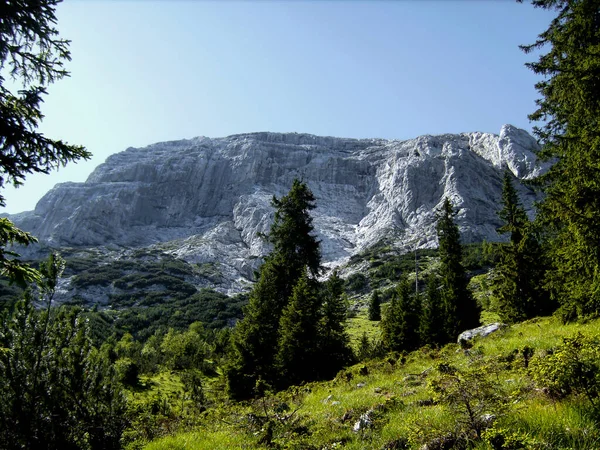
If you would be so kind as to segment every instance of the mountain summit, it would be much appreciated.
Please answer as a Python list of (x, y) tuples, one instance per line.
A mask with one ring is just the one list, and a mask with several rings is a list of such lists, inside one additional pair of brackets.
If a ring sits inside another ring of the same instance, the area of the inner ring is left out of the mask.
[[(189, 262), (218, 264), (227, 281), (222, 290), (235, 291), (240, 281), (251, 279), (261, 257), (267, 249), (260, 233), (268, 232), (274, 211), (270, 204), (273, 195), (280, 197), (288, 191), (295, 177), (305, 181), (317, 199), (313, 216), (325, 263), (335, 265), (362, 250), (383, 240), (408, 248), (436, 246), (435, 213), (445, 197), (449, 197), (459, 211), (457, 219), (464, 241), (501, 240), (495, 229), (500, 225), (497, 215), (501, 194), (503, 169), (508, 168), (518, 180), (530, 179), (543, 169), (536, 164), (537, 141), (525, 131), (505, 124), (498, 135), (479, 132), (418, 137), (409, 140), (359, 139), (324, 137), (294, 133), (251, 133), (213, 139), (204, 137), (155, 144), (142, 148), (131, 148), (111, 156), (93, 172), (85, 183), (65, 183), (57, 185), (40, 200), (35, 210), (11, 216), (18, 226), (33, 233), (46, 248), (82, 248), (99, 247), (120, 253), (132, 248), (151, 247)], [(520, 183), (518, 187), (525, 206), (530, 209), (536, 195)]]

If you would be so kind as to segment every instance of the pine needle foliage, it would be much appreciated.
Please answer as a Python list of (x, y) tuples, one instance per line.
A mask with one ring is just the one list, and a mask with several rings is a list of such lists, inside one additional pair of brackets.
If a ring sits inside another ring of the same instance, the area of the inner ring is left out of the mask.
[(355, 357), (349, 343), (350, 339), (346, 329), (348, 312), (348, 301), (344, 289), (344, 280), (338, 276), (338, 272), (334, 271), (322, 288), (321, 293), (323, 297), (322, 306), (322, 315), (319, 331), (319, 361), (318, 379), (332, 378), (341, 368), (354, 363)]
[(118, 449), (123, 431), (126, 425), (126, 402), (120, 385), (117, 381), (115, 369), (108, 355), (99, 351), (92, 346), (88, 328), (78, 310), (57, 310), (50, 308), (57, 280), (64, 263), (60, 257), (53, 255), (41, 269), (42, 275), (53, 277), (44, 279), (39, 287), (40, 297), (34, 299), (38, 302), (47, 302), (47, 308), (37, 311), (33, 306), (33, 298), (29, 297), (20, 302), (12, 314), (5, 312), (0, 319), (0, 403), (0, 447), (4, 449), (34, 448), (39, 449)]
[(381, 309), (380, 302), (381, 304), (380, 298), (379, 291), (375, 289), (372, 293), (369, 304), (368, 315), (369, 320), (374, 321), (381, 321)]
[(446, 334), (445, 319), (440, 289), (442, 287), (438, 278), (435, 274), (430, 274), (427, 280), (426, 289), (423, 303), (420, 327), (421, 337), (423, 344), (427, 344), (435, 346), (439, 346), (444, 344), (450, 340)]
[(527, 53), (537, 50), (545, 51), (537, 60), (526, 65), (543, 79), (535, 85), (541, 97), (536, 101), (538, 109), (529, 116), (532, 121), (544, 121), (543, 126), (535, 126), (534, 132), (543, 147), (541, 157), (553, 162), (550, 169), (536, 180), (546, 194), (541, 209), (541, 215), (553, 238), (549, 247), (552, 268), (546, 281), (554, 298), (562, 304), (563, 316), (566, 320), (575, 317), (600, 313), (600, 41), (600, 0), (533, 0), (533, 6), (558, 12), (556, 16), (533, 44), (520, 47)]
[(492, 288), (498, 302), (499, 314), (504, 322), (513, 323), (534, 317), (543, 313), (550, 312), (551, 306), (545, 292), (542, 287), (545, 266), (542, 249), (532, 223), (529, 220), (520, 200), (512, 181), (512, 174), (506, 169), (504, 176), (502, 198), (501, 202), (503, 206), (498, 215), (504, 223), (498, 230), (501, 234), (510, 233), (510, 238), (508, 243), (500, 247), (500, 259), (494, 271), (495, 276)]
[(381, 323), (382, 331), (382, 340), (385, 347), (392, 351), (411, 351), (416, 349), (421, 345), (419, 330), (421, 311), (420, 299), (413, 294), (407, 279), (404, 276), (400, 281), (396, 292), (393, 297), (384, 319)]
[(294, 288), (289, 304), (285, 308), (281, 317), (279, 329), (279, 345), (277, 357), (277, 365), (280, 383), (283, 387), (318, 378), (319, 362), (319, 326), (321, 310), (321, 299), (318, 293), (317, 283), (304, 274)]
[(319, 242), (313, 235), (312, 219), (309, 213), (315, 206), (313, 194), (305, 183), (295, 180), (289, 193), (280, 199), (273, 198), (273, 206), (277, 207), (273, 225), (267, 239), (273, 246), (273, 251), (266, 258), (244, 313), (244, 317), (233, 332), (230, 358), (226, 373), (229, 396), (235, 399), (247, 399), (256, 394), (255, 386), (286, 387), (292, 384), (334, 375), (339, 369), (354, 359), (345, 330), (346, 306), (342, 280), (335, 272), (323, 288), (315, 277), (321, 272)]
[(443, 205), (438, 214), (437, 231), (439, 247), (440, 267), (439, 272), (441, 288), (440, 292), (444, 313), (446, 319), (444, 328), (447, 339), (452, 340), (456, 338), (460, 332), (479, 326), (480, 309), (468, 288), (468, 281), (465, 268), (462, 264), (463, 255), (459, 230), (454, 220), (457, 213), (449, 199), (445, 198)]
[[(69, 41), (61, 38), (55, 26), (57, 20), (55, 10), (60, 0), (23, 1), (0, 1), (0, 102), (0, 189), (6, 185), (21, 186), (29, 173), (46, 173), (72, 162), (88, 158), (92, 155), (81, 146), (70, 145), (60, 140), (53, 140), (36, 131), (43, 118), (41, 107), (48, 85), (68, 75), (64, 64), (70, 60)], [(40, 275), (35, 270), (16, 259), (20, 255), (4, 249), (11, 244), (29, 245), (37, 240), (30, 235), (17, 228), (10, 220), (3, 218), (0, 223), (0, 274), (23, 285), (27, 283), (40, 281)], [(13, 85), (22, 87), (16, 91), (7, 86), (5, 75), (10, 78)], [(0, 206), (5, 206), (5, 197), (0, 193)]]

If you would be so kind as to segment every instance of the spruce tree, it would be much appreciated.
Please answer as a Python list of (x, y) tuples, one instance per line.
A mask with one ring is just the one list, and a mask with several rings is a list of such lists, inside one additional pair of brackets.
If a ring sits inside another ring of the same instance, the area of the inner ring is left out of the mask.
[(512, 183), (512, 174), (506, 169), (504, 176), (502, 198), (501, 202), (503, 206), (498, 214), (504, 223), (499, 229), (499, 233), (510, 233), (510, 239), (508, 243), (500, 247), (500, 259), (495, 269), (495, 278), (492, 285), (492, 289), (498, 301), (499, 314), (504, 322), (512, 323), (530, 318), (547, 311), (547, 302), (542, 286), (544, 266), (542, 252), (536, 235)]
[(254, 387), (259, 379), (272, 384), (276, 378), (276, 372), (274, 367), (278, 336), (281, 303), (278, 293), (278, 279), (281, 274), (278, 268), (281, 263), (277, 263), (277, 258), (272, 257), (268, 259), (261, 268), (259, 278), (250, 294), (249, 302), (244, 309), (244, 318), (236, 325), (231, 338), (231, 349), (226, 374), (229, 396), (238, 400), (248, 398), (254, 395)]
[(371, 321), (381, 321), (381, 315), (380, 298), (378, 290), (375, 289), (372, 293), (369, 304), (368, 315), (368, 319)]
[(271, 230), (267, 238), (273, 246), (273, 251), (267, 256), (259, 274), (259, 278), (250, 295), (249, 302), (244, 311), (244, 317), (238, 324), (233, 332), (230, 359), (226, 372), (228, 391), (231, 397), (237, 399), (249, 398), (254, 395), (254, 387), (259, 380), (274, 386), (277, 381), (276, 356), (278, 352), (279, 326), (283, 311), (288, 306), (293, 288), (307, 271), (316, 277), (320, 270), (320, 258), (319, 241), (314, 237), (312, 221), (309, 212), (315, 207), (313, 194), (305, 184), (295, 179), (289, 193), (280, 199), (273, 197), (273, 205), (277, 208)]
[[(70, 145), (61, 140), (50, 139), (37, 130), (43, 118), (41, 107), (49, 85), (69, 75), (64, 64), (70, 60), (69, 41), (61, 38), (57, 29), (56, 7), (60, 0), (39, 0), (34, 2), (20, 1), (2, 2), (0, 10), (0, 95), (0, 189), (9, 183), (17, 187), (22, 185), (27, 175), (33, 173), (46, 173), (72, 162), (88, 158), (92, 155), (81, 146)], [(17, 254), (7, 248), (14, 244), (27, 245), (37, 241), (32, 235), (19, 229), (7, 218), (0, 218), (0, 274), (23, 285), (29, 282), (39, 282), (42, 278), (39, 273), (29, 266), (15, 258)], [(0, 206), (5, 206), (5, 197), (0, 192)], [(5, 77), (10, 79), (8, 84)]]
[(381, 323), (383, 344), (390, 350), (395, 351), (411, 351), (416, 349), (421, 345), (419, 329), (419, 325), (421, 313), (420, 302), (418, 296), (412, 294), (410, 286), (406, 278), (402, 277), (399, 283), (396, 291), (388, 308), (387, 313), (384, 319)]
[(283, 388), (309, 380), (315, 380), (320, 372), (318, 352), (320, 347), (319, 323), (321, 318), (321, 301), (316, 280), (311, 279), (305, 273), (300, 279), (294, 289), (289, 303), (284, 310), (280, 320), (278, 353), (276, 359), (279, 378), (279, 387)]
[(526, 65), (543, 79), (535, 85), (541, 97), (536, 101), (538, 109), (529, 116), (532, 121), (545, 121), (543, 126), (534, 128), (534, 132), (542, 145), (541, 157), (553, 162), (551, 168), (537, 180), (545, 194), (541, 207), (541, 215), (553, 238), (548, 249), (552, 268), (546, 281), (554, 298), (561, 302), (565, 319), (578, 315), (597, 314), (600, 310), (600, 193), (600, 63), (600, 0), (533, 0), (534, 6), (556, 11), (557, 15), (546, 30), (540, 34), (536, 42), (521, 48), (527, 53), (540, 49), (544, 52), (537, 61)]
[(350, 346), (349, 337), (346, 331), (347, 309), (347, 301), (344, 289), (344, 282), (335, 270), (325, 284), (321, 294), (323, 295), (322, 318), (319, 331), (319, 348), (318, 357), (319, 361), (315, 361), (319, 368), (318, 377), (324, 379), (332, 377), (342, 368), (354, 362), (354, 355)]
[(440, 267), (439, 272), (441, 284), (441, 296), (444, 314), (446, 320), (445, 327), (445, 333), (449, 340), (455, 339), (459, 333), (467, 329), (479, 326), (479, 308), (468, 287), (468, 281), (465, 268), (462, 264), (462, 249), (459, 230), (454, 220), (456, 213), (449, 199), (445, 198), (444, 203), (438, 215), (437, 230), (439, 247)]
[(371, 356), (373, 347), (370, 341), (366, 332), (363, 333), (359, 341), (357, 352), (357, 360), (362, 361), (369, 359)]
[(440, 288), (441, 286), (440, 281), (435, 274), (431, 274), (427, 280), (425, 296), (422, 308), (421, 323), (421, 339), (423, 343), (436, 346), (444, 344), (450, 341), (450, 337), (446, 333), (446, 326), (441, 295)]
[(272, 204), (276, 209), (274, 221), (267, 239), (273, 246), (273, 251), (269, 257), (275, 257), (282, 263), (278, 268), (282, 273), (279, 282), (279, 294), (285, 306), (292, 292), (293, 288), (307, 267), (314, 278), (320, 274), (321, 268), (320, 242), (313, 236), (314, 228), (310, 211), (316, 207), (314, 195), (305, 183), (295, 179), (289, 193), (280, 199), (273, 197)]

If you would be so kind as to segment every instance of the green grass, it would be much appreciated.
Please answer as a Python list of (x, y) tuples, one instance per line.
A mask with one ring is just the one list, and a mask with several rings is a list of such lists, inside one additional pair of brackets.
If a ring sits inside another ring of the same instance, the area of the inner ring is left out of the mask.
[[(499, 413), (493, 428), (488, 431), (516, 443), (512, 448), (553, 449), (600, 449), (598, 418), (583, 398), (572, 397), (560, 400), (548, 398), (531, 380), (527, 374), (521, 354), (513, 352), (527, 346), (535, 349), (534, 359), (563, 343), (563, 338), (581, 332), (587, 335), (599, 334), (600, 321), (577, 324), (562, 325), (556, 318), (535, 319), (509, 327), (476, 342), (468, 353), (452, 343), (441, 349), (423, 348), (404, 357), (389, 355), (385, 359), (368, 361), (342, 371), (334, 380), (308, 384), (250, 404), (220, 404), (204, 419), (200, 418), (198, 429), (153, 441), (145, 449), (246, 449), (263, 448), (258, 443), (265, 426), (253, 426), (246, 420), (249, 415), (269, 416), (274, 423), (273, 440), (276, 449), (358, 449), (418, 448), (432, 439), (456, 430), (457, 415), (444, 404), (430, 404), (434, 396), (429, 384), (437, 375), (436, 368), (441, 361), (464, 369), (478, 363), (500, 368), (489, 373), (489, 378), (503, 388), (510, 396), (509, 413)], [(379, 331), (377, 323), (366, 320), (366, 312), (362, 312), (349, 321), (350, 334), (355, 338), (365, 332), (376, 337)], [(371, 410), (373, 427), (356, 432), (352, 428), (361, 415)], [(275, 406), (285, 404), (294, 415), (286, 422)], [(472, 448), (489, 449), (494, 448), (484, 441), (472, 441)], [(159, 385), (167, 380), (155, 380)]]
[(358, 347), (358, 343), (364, 333), (366, 333), (370, 341), (379, 340), (381, 332), (380, 329), (380, 321), (370, 321), (368, 318), (368, 311), (365, 309), (359, 311), (355, 317), (348, 319), (347, 324), (347, 329), (350, 339), (352, 348), (356, 349)]
[(143, 447), (147, 450), (238, 450), (236, 449), (262, 448), (259, 446), (251, 446), (248, 442), (248, 436), (228, 430), (220, 431), (201, 431), (181, 433), (174, 436), (170, 436), (159, 439)]

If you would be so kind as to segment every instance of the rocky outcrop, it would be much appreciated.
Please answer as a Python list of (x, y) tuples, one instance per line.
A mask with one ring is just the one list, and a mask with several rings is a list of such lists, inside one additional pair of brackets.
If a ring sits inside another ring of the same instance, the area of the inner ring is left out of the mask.
[(460, 344), (464, 344), (476, 338), (481, 338), (486, 337), (489, 335), (506, 327), (508, 325), (501, 323), (498, 322), (489, 324), (476, 328), (462, 332), (458, 337), (457, 342)]
[[(150, 246), (193, 263), (219, 263), (227, 285), (233, 285), (251, 277), (267, 247), (259, 235), (269, 230), (273, 213), (270, 201), (273, 195), (282, 196), (288, 191), (294, 178), (304, 179), (315, 195), (318, 204), (313, 213), (325, 263), (336, 265), (363, 249), (385, 239), (405, 248), (436, 246), (435, 211), (448, 196), (459, 209), (457, 218), (464, 241), (499, 240), (496, 229), (499, 225), (497, 213), (502, 183), (502, 170), (506, 167), (519, 179), (528, 179), (543, 170), (535, 161), (536, 141), (524, 131), (506, 124), (499, 134), (470, 133), (424, 136), (405, 141), (376, 139), (347, 139), (292, 133), (250, 133), (215, 139), (201, 138), (154, 144), (144, 148), (131, 148), (111, 156), (91, 174), (85, 183), (66, 183), (57, 185), (40, 200), (34, 211), (13, 215), (12, 219), (21, 227), (37, 236), (44, 245), (52, 247), (102, 247), (115, 250)], [(530, 208), (535, 197), (532, 191), (518, 184), (525, 207)]]

